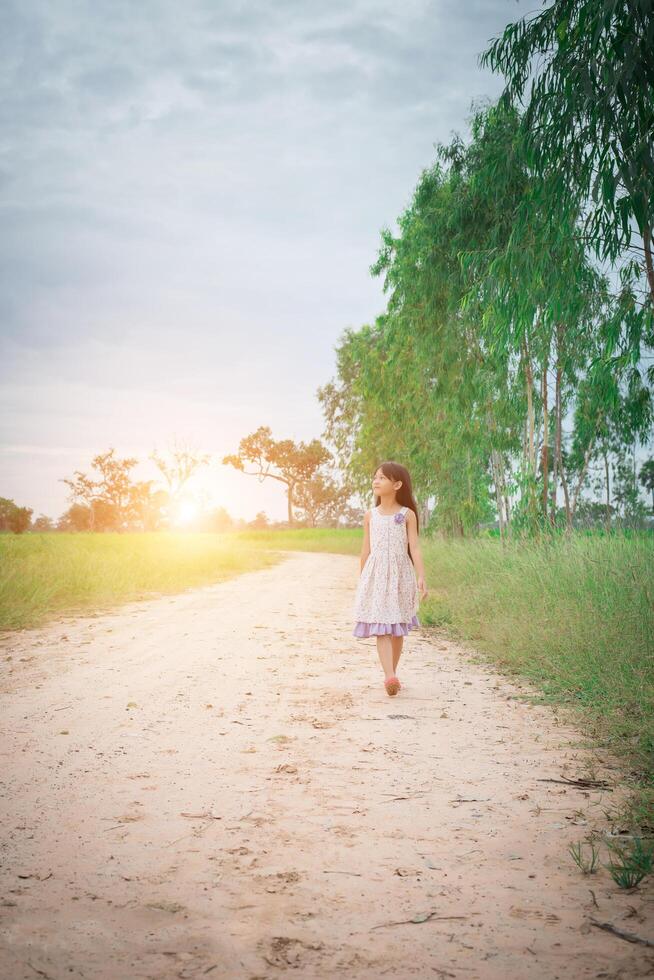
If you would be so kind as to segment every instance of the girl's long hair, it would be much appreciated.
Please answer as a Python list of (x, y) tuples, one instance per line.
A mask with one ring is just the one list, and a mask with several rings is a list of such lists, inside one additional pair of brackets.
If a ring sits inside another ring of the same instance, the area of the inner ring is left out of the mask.
[[(413, 494), (411, 478), (409, 472), (406, 467), (394, 461), (384, 461), (375, 468), (375, 474), (380, 468), (385, 475), (394, 482), (402, 480), (402, 485), (396, 494), (396, 499), (398, 503), (411, 509), (415, 513), (418, 531), (419, 533), (419, 518), (417, 504)], [(374, 494), (375, 506), (379, 506), (380, 498)], [(412, 562), (409, 546), (407, 549)]]

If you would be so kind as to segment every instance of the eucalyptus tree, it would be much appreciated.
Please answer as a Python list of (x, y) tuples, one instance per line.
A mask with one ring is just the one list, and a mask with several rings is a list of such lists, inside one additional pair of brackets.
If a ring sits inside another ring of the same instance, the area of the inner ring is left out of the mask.
[[(473, 120), (473, 139), (465, 151), (468, 194), (461, 207), (488, 214), (485, 237), (462, 250), (461, 261), (469, 279), (464, 305), (474, 302), (481, 311), (480, 332), (489, 351), (510, 356), (516, 382), (521, 375), (524, 382), (525, 408), (522, 462), (517, 474), (523, 523), (536, 527), (543, 519), (555, 520), (558, 482), (562, 485), (569, 527), (579, 490), (576, 486), (570, 495), (563, 457), (563, 419), (581, 379), (591, 370), (592, 358), (610, 348), (608, 304), (611, 299), (608, 282), (591, 262), (578, 232), (581, 203), (570, 195), (561, 199), (554, 180), (541, 178), (533, 171), (519, 113), (511, 106), (503, 103), (477, 111)], [(590, 449), (601, 421), (601, 405), (583, 431)], [(554, 384), (554, 397), (550, 399), (550, 373)]]
[[(559, 196), (556, 180), (534, 170), (519, 110), (504, 102), (475, 108), (471, 121), (471, 139), (467, 144), (458, 136), (438, 149), (436, 162), (421, 174), (409, 207), (399, 216), (397, 234), (382, 228), (380, 251), (370, 272), (383, 277), (388, 309), (373, 325), (347, 332), (337, 352), (339, 381), (319, 390), (328, 424), (326, 435), (337, 446), (341, 464), (368, 493), (370, 474), (381, 457), (402, 457), (410, 464), (418, 494), (435, 495), (437, 525), (459, 535), (489, 516), (491, 486), (502, 534), (513, 524), (534, 530), (544, 520), (556, 521), (558, 487), (563, 489), (567, 527), (571, 527), (589, 465), (600, 445), (603, 429), (621, 386), (630, 390), (631, 407), (645, 425), (647, 398), (637, 389), (637, 372), (621, 358), (639, 328), (632, 282), (625, 281), (616, 295), (589, 255), (580, 232), (583, 202), (579, 195)], [(571, 415), (574, 423), (570, 448), (564, 443), (563, 420)]]
[(337, 362), (337, 381), (331, 381), (318, 389), (317, 396), (322, 406), (325, 419), (324, 437), (334, 448), (339, 467), (346, 472), (355, 492), (363, 498), (370, 497), (372, 475), (381, 458), (391, 458), (398, 453), (397, 438), (402, 435), (396, 426), (397, 416), (388, 398), (384, 398), (384, 362), (382, 330), (379, 319), (374, 325), (366, 325), (356, 331), (349, 329), (344, 331), (336, 348)]
[[(419, 475), (431, 484), (436, 501), (436, 517), (438, 525), (460, 535), (489, 516), (487, 469), (491, 450), (485, 398), (489, 366), (479, 351), (473, 319), (461, 308), (462, 278), (457, 253), (460, 230), (452, 220), (456, 212), (453, 199), (457, 192), (456, 168), (438, 162), (422, 173), (410, 205), (398, 219), (399, 235), (394, 236), (387, 227), (382, 232), (382, 244), (372, 272), (384, 276), (384, 290), (389, 294), (387, 315), (385, 319), (385, 343), (389, 364), (405, 363), (412, 372), (412, 391), (406, 387), (406, 372), (396, 371), (389, 374), (395, 403), (406, 402), (405, 425), (412, 432), (412, 419), (420, 412), (423, 420), (410, 451), (412, 463), (417, 459)], [(440, 153), (442, 163), (451, 164), (444, 153)]]
[[(594, 368), (579, 385), (575, 407), (574, 433), (569, 455), (570, 471), (576, 473), (577, 485), (570, 507), (572, 519), (592, 461), (599, 462), (604, 472), (605, 525), (610, 526), (612, 490), (615, 497), (620, 496), (615, 478), (611, 488), (611, 470), (619, 469), (623, 486), (630, 469), (623, 462), (630, 451), (633, 463), (629, 482), (632, 499), (637, 500), (635, 464), (635, 448), (638, 440), (647, 438), (652, 426), (652, 395), (637, 371), (616, 373), (610, 366), (598, 358), (594, 364)], [(589, 439), (584, 431), (590, 427), (594, 431)], [(592, 420), (600, 418), (599, 426)]]
[(623, 286), (638, 277), (646, 295), (628, 311), (629, 323), (613, 356), (624, 365), (638, 359), (642, 345), (653, 345), (652, 305), (654, 301), (654, 98), (654, 5), (648, 0), (553, 0), (543, 11), (510, 24), (480, 57), (480, 63), (504, 74), (507, 83), (500, 101), (505, 105), (526, 104), (522, 125), (532, 166), (563, 204), (584, 201), (583, 237), (599, 260), (624, 261), (621, 270)]
[[(489, 348), (479, 327), (484, 311), (473, 301), (463, 304), (469, 278), (459, 259), (462, 248), (482, 242), (495, 215), (479, 197), (482, 206), (467, 206), (471, 198), (466, 148), (457, 136), (449, 147), (439, 146), (438, 160), (421, 174), (410, 205), (398, 219), (399, 234), (382, 228), (380, 251), (371, 273), (384, 277), (384, 289), (388, 296), (387, 311), (372, 330), (364, 327), (360, 337), (350, 335), (339, 353), (341, 427), (337, 427), (337, 390), (333, 387), (322, 393), (330, 396), (331, 439), (339, 439), (355, 470), (357, 455), (374, 446), (376, 457), (405, 455), (410, 462), (416, 490), (436, 496), (436, 522), (446, 530), (461, 534), (489, 516), (489, 484), (494, 482), (501, 532), (509, 518), (509, 487), (505, 475), (508, 455), (519, 443), (517, 401), (510, 382), (508, 351)], [(343, 416), (351, 432), (358, 423), (353, 446), (343, 433)], [(511, 234), (509, 214), (504, 223), (505, 238)], [(391, 452), (382, 451), (390, 442)]]

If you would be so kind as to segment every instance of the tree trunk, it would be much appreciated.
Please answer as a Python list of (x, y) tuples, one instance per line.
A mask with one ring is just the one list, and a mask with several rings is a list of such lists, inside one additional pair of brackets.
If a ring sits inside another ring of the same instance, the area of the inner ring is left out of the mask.
[(593, 441), (592, 440), (584, 456), (584, 459), (578, 483), (574, 493), (572, 504), (572, 516), (575, 513), (580, 491), (587, 472), (588, 464), (593, 445)]
[(422, 529), (426, 528), (429, 522), (429, 510), (428, 501), (425, 499), (420, 509), (421, 513), (421, 519)]
[(523, 341), (523, 350), (525, 371), (527, 402), (528, 442), (528, 460), (532, 475), (536, 475), (535, 436), (535, 421), (533, 401), (533, 372), (526, 341)]
[(494, 482), (500, 534), (500, 540), (504, 541), (509, 516), (508, 501), (506, 501), (506, 512), (503, 505), (505, 500), (504, 461), (501, 453), (492, 446), (497, 429), (493, 408), (492, 398), (487, 404), (487, 424), (492, 434), (491, 441), (491, 464)]
[(535, 432), (535, 416), (533, 400), (533, 371), (526, 340), (522, 341), (525, 372), (527, 403), (527, 425), (528, 429), (527, 440), (529, 473), (531, 478), (528, 485), (528, 503), (529, 511), (534, 522), (537, 518), (538, 505), (535, 491), (536, 467)]
[(293, 501), (293, 493), (294, 485), (290, 482), (287, 486), (287, 506), (288, 522), (289, 526), (293, 526), (293, 515), (292, 511)]
[(562, 460), (562, 408), (561, 385), (562, 376), (563, 330), (562, 324), (558, 323), (556, 328), (557, 346), (557, 362), (555, 408), (556, 418), (555, 457), (557, 464), (557, 469), (561, 482), (564, 494), (564, 503), (566, 515), (566, 531), (569, 535), (572, 530), (572, 514), (570, 503), (568, 486)]
[(654, 266), (652, 254), (652, 230), (649, 225), (645, 225), (643, 239), (644, 243), (645, 261), (648, 284), (649, 285), (651, 301), (654, 302)]
[(610, 495), (610, 473), (609, 466), (608, 455), (605, 451), (603, 455), (605, 467), (605, 484), (606, 492), (605, 515), (605, 527), (608, 533), (611, 529)]
[(635, 503), (639, 502), (638, 501), (638, 493), (637, 470), (637, 462), (636, 458), (637, 448), (637, 439), (638, 438), (634, 437), (633, 452), (633, 483)]
[(502, 497), (501, 474), (497, 451), (492, 450), (491, 455), (491, 462), (495, 487), (496, 502), (498, 514), (500, 537), (501, 541), (504, 542), (505, 534), (505, 528)]
[(511, 509), (509, 495), (507, 489), (505, 475), (505, 463), (504, 456), (500, 455), (501, 463), (501, 469), (502, 491), (504, 501), (506, 520), (507, 532), (510, 536), (511, 528)]
[(511, 523), (511, 516), (510, 501), (508, 493), (506, 491), (506, 487), (504, 481), (504, 474), (503, 477), (503, 493), (505, 509), (507, 529), (510, 533)]
[(472, 511), (473, 496), (472, 491), (471, 470), (471, 466), (470, 451), (468, 448), (467, 453), (467, 472), (468, 494), (468, 503)]
[(572, 512), (570, 503), (568, 486), (564, 471), (560, 463), (562, 488), (564, 492), (564, 502), (566, 514), (566, 530), (569, 534), (572, 530), (573, 525), (572, 522)]
[[(579, 480), (573, 496), (572, 507), (572, 516), (574, 516), (576, 509), (579, 494), (586, 475), (587, 469), (595, 439), (595, 437), (592, 437), (585, 453)], [(602, 413), (599, 413), (597, 419), (598, 424), (602, 414)]]
[(561, 369), (557, 364), (555, 379), (555, 417), (554, 424), (555, 428), (554, 437), (555, 444), (553, 458), (553, 470), (551, 500), (550, 519), (552, 526), (555, 526), (558, 506), (558, 459), (559, 455), (558, 444), (559, 421), (560, 407), (560, 395)]
[(549, 427), (548, 404), (548, 383), (547, 378), (549, 354), (546, 353), (543, 366), (542, 383), (543, 429), (543, 435), (541, 459), (541, 466), (543, 477), (543, 492), (542, 496), (543, 514), (543, 518), (547, 521), (548, 513), (548, 504), (549, 490), (548, 469), (549, 461), (548, 457), (549, 447)]
[(525, 417), (522, 436), (522, 471), (526, 473), (528, 462), (528, 422), (526, 417)]

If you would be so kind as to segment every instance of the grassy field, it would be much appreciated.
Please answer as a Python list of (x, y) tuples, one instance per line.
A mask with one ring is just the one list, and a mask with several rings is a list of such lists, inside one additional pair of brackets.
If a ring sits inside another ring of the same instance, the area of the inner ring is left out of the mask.
[(59, 613), (73, 613), (155, 595), (178, 592), (184, 589), (220, 581), (238, 574), (276, 564), (280, 559), (275, 550), (323, 551), (358, 554), (361, 547), (361, 530), (299, 529), (295, 531), (252, 531), (220, 534), (175, 532), (132, 534), (52, 533), (0, 534), (0, 630), (27, 628), (40, 625)]
[(42, 533), (20, 535), (0, 534), (0, 630), (23, 628), (40, 625), (55, 615), (101, 609), (126, 601), (179, 592), (187, 588), (218, 582), (242, 573), (276, 564), (281, 558), (269, 548), (246, 541), (236, 549), (231, 535), (207, 534), (161, 533), (140, 534)]
[[(541, 693), (539, 699), (574, 706), (584, 728), (596, 741), (626, 758), (639, 796), (634, 808), (640, 825), (654, 822), (654, 544), (652, 536), (588, 535), (578, 533), (569, 540), (561, 537), (541, 542), (516, 542), (503, 548), (497, 539), (454, 541), (422, 538), (430, 597), (420, 607), (421, 623), (440, 627), (468, 643), (504, 671), (530, 679)], [(0, 535), (0, 630), (36, 626), (56, 614), (102, 609), (117, 603), (206, 584), (277, 563), (276, 549), (334, 552), (359, 556), (362, 537), (361, 530), (300, 529), (293, 531), (257, 531), (222, 534), (163, 533), (147, 534), (56, 534)]]
[(300, 528), (292, 531), (282, 530), (237, 532), (232, 536), (240, 542), (260, 547), (307, 551), (326, 552), (360, 555), (362, 543), (362, 529), (320, 529)]

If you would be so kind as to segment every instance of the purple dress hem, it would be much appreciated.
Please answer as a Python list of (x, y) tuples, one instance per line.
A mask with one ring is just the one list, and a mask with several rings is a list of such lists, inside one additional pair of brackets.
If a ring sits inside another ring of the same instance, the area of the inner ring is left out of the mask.
[(398, 623), (373, 623), (358, 621), (355, 626), (352, 635), (359, 638), (367, 638), (371, 636), (383, 635), (404, 636), (408, 635), (410, 629), (417, 627), (421, 625), (416, 614), (414, 615), (410, 622)]

